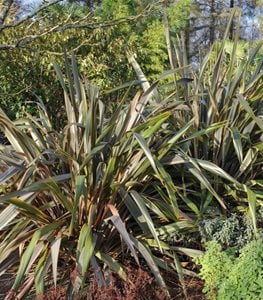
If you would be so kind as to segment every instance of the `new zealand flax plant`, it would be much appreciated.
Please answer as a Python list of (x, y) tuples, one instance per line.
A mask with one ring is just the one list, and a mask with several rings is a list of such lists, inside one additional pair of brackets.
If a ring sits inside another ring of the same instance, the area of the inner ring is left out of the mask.
[[(177, 142), (186, 131), (178, 132), (168, 139), (162, 129), (167, 127), (173, 110), (161, 111), (153, 105), (152, 92), (156, 87), (157, 81), (144, 93), (138, 92), (129, 104), (125, 105), (125, 96), (111, 115), (99, 98), (98, 88), (80, 79), (76, 61), (72, 56), (71, 63), (66, 59), (66, 77), (58, 65), (53, 63), (64, 92), (64, 107), (66, 114), (66, 125), (57, 131), (53, 128), (46, 109), (40, 98), (38, 104), (38, 118), (28, 114), (25, 118), (11, 121), (4, 112), (0, 110), (0, 126), (11, 145), (3, 147), (1, 151), (1, 164), (4, 171), (0, 176), (1, 195), (0, 230), (1, 237), (0, 248), (0, 275), (11, 269), (15, 269), (17, 274), (11, 290), (5, 299), (20, 298), (34, 288), (36, 295), (41, 295), (52, 278), (53, 285), (62, 284), (67, 286), (68, 296), (72, 299), (86, 290), (93, 274), (101, 287), (107, 285), (108, 268), (115, 272), (122, 280), (126, 280), (126, 275), (121, 263), (120, 258), (129, 256), (139, 264), (144, 259), (161, 287), (167, 288), (159, 268), (178, 270), (182, 280), (182, 271), (175, 252), (166, 244), (160, 241), (159, 237), (168, 231), (167, 225), (173, 223), (172, 230), (194, 227), (192, 220), (179, 209), (177, 202), (176, 189), (170, 177), (156, 157), (157, 152)], [(157, 187), (167, 198), (163, 201), (155, 204), (155, 198), (151, 196)], [(186, 249), (186, 253), (194, 255), (199, 253)], [(169, 267), (164, 261), (165, 257), (172, 262)], [(146, 104), (151, 100), (152, 104), (145, 110)]]
[[(254, 49), (251, 49), (241, 57), (237, 55), (239, 31), (239, 23), (237, 19), (237, 28), (233, 42), (228, 41), (229, 30), (234, 17), (240, 18), (240, 13), (234, 10), (231, 15), (229, 23), (222, 41), (213, 45), (201, 62), (198, 72), (193, 72), (190, 67), (181, 69), (178, 78), (192, 78), (183, 87), (179, 79), (173, 83), (174, 92), (165, 103), (179, 102), (187, 108), (175, 112), (174, 121), (174, 132), (185, 125), (189, 119), (194, 120), (188, 128), (185, 138), (179, 141), (162, 161), (172, 178), (175, 184), (184, 187), (181, 199), (186, 203), (183, 211), (189, 215), (194, 215), (200, 218), (213, 217), (214, 214), (227, 213), (232, 210), (248, 212), (252, 218), (256, 232), (256, 210), (262, 203), (263, 126), (262, 114), (263, 78), (262, 67), (263, 63), (262, 42), (258, 42)], [(177, 49), (177, 55), (173, 54), (179, 66), (185, 63), (185, 57), (180, 61), (179, 49)]]

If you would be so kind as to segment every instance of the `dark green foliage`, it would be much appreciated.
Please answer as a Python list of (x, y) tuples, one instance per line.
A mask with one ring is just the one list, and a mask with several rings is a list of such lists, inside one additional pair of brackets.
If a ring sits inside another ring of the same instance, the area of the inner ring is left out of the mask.
[(241, 216), (234, 213), (229, 216), (228, 218), (223, 216), (218, 216), (214, 218), (210, 219), (203, 220), (199, 225), (199, 229), (201, 236), (203, 242), (207, 242), (213, 240), (225, 247), (235, 247), (238, 249), (240, 249), (253, 239), (254, 235), (252, 222), (250, 218), (246, 216)]

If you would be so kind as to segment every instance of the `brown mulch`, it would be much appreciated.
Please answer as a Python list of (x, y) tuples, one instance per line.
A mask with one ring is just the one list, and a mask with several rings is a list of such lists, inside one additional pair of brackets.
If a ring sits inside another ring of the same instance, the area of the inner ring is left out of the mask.
[[(185, 278), (184, 279), (187, 292), (188, 300), (205, 300), (206, 298), (204, 294), (202, 292), (204, 285), (203, 281), (199, 278), (195, 277), (185, 276)], [(173, 290), (172, 295), (172, 299), (176, 300), (183, 299), (184, 299), (184, 296), (181, 288), (180, 285), (177, 289)]]
[[(92, 300), (163, 300), (169, 299), (174, 300), (181, 300), (185, 299), (182, 288), (177, 276), (170, 273), (164, 274), (164, 278), (169, 288), (171, 298), (168, 297), (165, 292), (159, 287), (151, 273), (146, 269), (139, 268), (129, 263), (125, 268), (128, 280), (125, 282), (119, 279), (119, 277), (112, 273), (109, 273), (106, 279), (108, 284), (107, 288), (103, 288), (99, 287), (97, 282), (95, 279), (91, 281), (89, 289), (86, 293), (86, 296), (79, 297), (79, 299)], [(185, 275), (184, 278), (188, 300), (204, 300), (206, 299), (202, 292), (203, 286), (202, 280), (194, 276)], [(43, 300), (67, 300), (66, 293), (66, 288), (60, 285), (56, 289), (53, 287), (40, 298)], [(0, 290), (0, 299), (4, 299), (8, 292), (13, 280), (10, 281), (10, 276), (1, 276), (0, 281), (1, 285)], [(35, 297), (28, 297), (25, 299), (35, 299)]]
[[(185, 299), (184, 293), (177, 277), (171, 278), (175, 276), (170, 274), (165, 274), (169, 287), (171, 298), (166, 295), (165, 291), (160, 288), (151, 274), (146, 270), (129, 265), (124, 268), (128, 278), (128, 282), (121, 281), (114, 273), (110, 273), (107, 279), (108, 283), (107, 289), (99, 287), (97, 281), (93, 280), (90, 285), (89, 289), (86, 294), (88, 295), (81, 297), (78, 299), (93, 300), (169, 300), (167, 299), (176, 300), (181, 300)], [(202, 292), (203, 286), (203, 281), (197, 277), (189, 276), (184, 276), (184, 278), (188, 300), (205, 300), (206, 298)], [(66, 295), (66, 290), (62, 287), (58, 287), (57, 291), (53, 288), (46, 295), (41, 298), (44, 300), (67, 300)]]
[(6, 294), (7, 295), (11, 288), (15, 279), (15, 276), (13, 274), (9, 273), (4, 273), (0, 278), (0, 298), (1, 300), (5, 298)]

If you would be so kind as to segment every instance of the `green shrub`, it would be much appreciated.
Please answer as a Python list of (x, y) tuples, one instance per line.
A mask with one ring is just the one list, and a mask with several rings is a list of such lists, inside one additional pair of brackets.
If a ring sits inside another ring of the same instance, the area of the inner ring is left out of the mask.
[(239, 257), (234, 263), (228, 279), (222, 283), (218, 292), (218, 299), (225, 300), (229, 299), (233, 300), (237, 299), (244, 299), (248, 300), (261, 299), (263, 298), (263, 245), (261, 240), (257, 241), (253, 241), (246, 246)]
[(212, 241), (207, 243), (207, 249), (204, 255), (196, 260), (197, 263), (202, 265), (200, 272), (200, 276), (205, 282), (205, 286), (202, 292), (206, 293), (209, 299), (215, 299), (216, 293), (219, 288), (222, 281), (224, 280), (231, 269), (232, 263), (231, 257), (225, 252), (221, 252), (221, 247), (216, 241)]
[(205, 281), (204, 293), (207, 293), (208, 299), (229, 300), (238, 300), (243, 299), (247, 300), (262, 299), (263, 295), (263, 247), (262, 240), (253, 240), (248, 245), (243, 248), (239, 257), (235, 257), (231, 248), (225, 251), (221, 251), (221, 247), (217, 242), (212, 241), (207, 244), (207, 250), (205, 254), (196, 260), (202, 267), (200, 273), (201, 278)]

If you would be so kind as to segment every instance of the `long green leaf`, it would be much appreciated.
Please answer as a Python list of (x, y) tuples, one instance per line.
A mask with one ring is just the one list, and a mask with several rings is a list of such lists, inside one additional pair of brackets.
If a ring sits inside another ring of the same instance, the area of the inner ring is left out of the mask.
[(152, 167), (156, 174), (158, 174), (159, 173), (156, 166), (155, 162), (150, 150), (147, 145), (146, 141), (145, 140), (142, 136), (137, 133), (134, 133), (134, 135), (137, 140), (139, 144), (143, 150), (149, 161)]
[(82, 176), (77, 176), (76, 181), (76, 186), (75, 197), (73, 206), (72, 213), (71, 221), (69, 229), (69, 235), (72, 235), (73, 229), (76, 221), (77, 215), (77, 211), (81, 196), (86, 196), (85, 187), (85, 176), (81, 175)]
[(232, 134), (233, 138), (233, 142), (234, 146), (238, 159), (240, 163), (243, 161), (243, 151), (241, 137), (240, 133), (238, 129), (238, 128), (235, 127), (231, 129)]
[(24, 274), (27, 268), (35, 248), (40, 238), (44, 235), (49, 233), (54, 230), (60, 225), (61, 225), (61, 221), (57, 222), (55, 222), (42, 228), (42, 229), (37, 230), (34, 234), (21, 259), (21, 260), (17, 274), (15, 281), (12, 287), (15, 291), (17, 291), (20, 285), (22, 280), (23, 280)]
[(142, 256), (143, 256), (151, 270), (160, 286), (165, 288), (167, 291), (167, 288), (164, 280), (157, 265), (156, 264), (150, 251), (138, 240), (134, 238), (132, 238), (134, 244)]
[(242, 106), (247, 112), (250, 116), (256, 123), (261, 130), (262, 132), (263, 130), (263, 122), (260, 118), (255, 115), (247, 100), (241, 95), (237, 95), (237, 98), (240, 103)]
[(40, 180), (37, 182), (27, 186), (20, 190), (6, 194), (6, 195), (0, 197), (0, 202), (3, 202), (12, 198), (19, 197), (27, 194), (33, 192), (38, 192), (46, 189), (47, 185), (48, 184), (54, 182), (63, 182), (68, 180), (72, 177), (71, 176), (70, 174), (62, 174), (64, 175), (60, 175), (52, 177), (46, 179)]
[(256, 195), (252, 190), (247, 187), (245, 187), (247, 194), (249, 206), (250, 211), (252, 220), (253, 228), (254, 226), (255, 236), (257, 233), (257, 227), (256, 210), (256, 204), (257, 198), (256, 200)]
[(155, 230), (154, 224), (150, 215), (144, 203), (144, 199), (134, 190), (131, 190), (130, 193), (131, 197), (132, 196), (140, 210), (145, 222), (146, 222), (149, 229), (153, 236), (156, 240), (158, 244), (160, 250), (162, 253), (162, 250), (160, 242), (157, 234)]
[(138, 257), (134, 248), (134, 244), (129, 234), (128, 233), (126, 228), (125, 225), (121, 219), (119, 214), (117, 210), (113, 205), (109, 204), (108, 205), (113, 215), (109, 218), (111, 220), (115, 227), (118, 231), (129, 249), (130, 250), (132, 255), (139, 266), (139, 262)]
[(57, 274), (58, 260), (60, 248), (62, 238), (60, 237), (62, 236), (58, 236), (52, 241), (50, 246), (51, 250), (52, 268), (53, 280), (55, 288), (56, 288), (57, 282)]
[(24, 213), (29, 215), (36, 220), (37, 220), (46, 224), (49, 223), (49, 219), (48, 216), (35, 206), (22, 200), (18, 198), (12, 198), (10, 199), (6, 202), (15, 206)]
[(89, 225), (88, 224), (84, 224), (81, 229), (79, 236), (79, 238), (77, 248), (77, 260), (76, 258), (77, 269), (79, 273), (76, 277), (74, 284), (74, 293), (77, 293), (81, 287), (83, 288), (85, 281), (85, 275), (92, 256), (94, 251), (95, 245), (93, 241), (92, 231)]
[(108, 265), (108, 267), (119, 275), (119, 277), (125, 281), (127, 280), (127, 276), (124, 269), (123, 268), (117, 261), (110, 256), (106, 254), (99, 251), (97, 251), (95, 255), (96, 255), (97, 258), (104, 262), (104, 263)]

